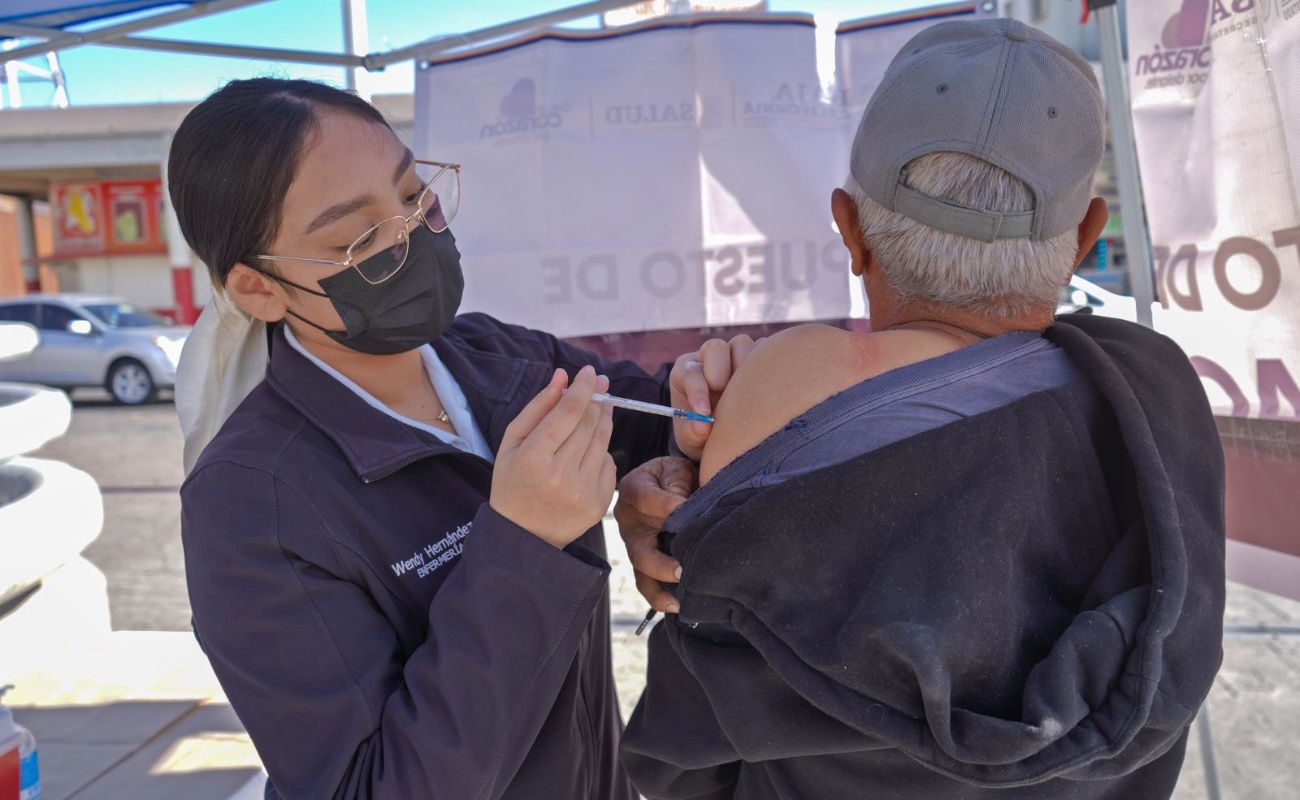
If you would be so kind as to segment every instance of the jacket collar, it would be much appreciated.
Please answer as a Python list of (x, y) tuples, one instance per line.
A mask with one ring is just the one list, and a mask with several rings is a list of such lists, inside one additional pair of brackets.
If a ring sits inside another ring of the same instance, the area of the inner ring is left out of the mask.
[[(380, 412), (294, 349), (279, 330), (275, 330), (267, 379), (268, 385), (338, 446), (359, 478), (367, 483), (383, 478), (412, 463), (434, 455), (462, 453), (437, 438)], [(494, 452), (498, 449), (506, 426), (550, 376), (546, 365), (475, 350), (452, 330), (434, 342), (435, 350), (463, 389), (473, 417)]]

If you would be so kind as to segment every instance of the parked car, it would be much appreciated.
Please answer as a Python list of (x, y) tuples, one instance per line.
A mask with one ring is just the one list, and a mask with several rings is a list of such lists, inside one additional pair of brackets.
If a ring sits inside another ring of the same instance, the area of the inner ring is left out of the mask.
[(159, 389), (173, 388), (176, 368), (189, 328), (173, 326), (169, 322), (118, 297), (71, 294), (38, 294), (0, 299), (0, 321), (29, 323), (39, 331), (40, 344), (26, 357), (0, 363), (0, 380), (37, 383), (69, 390), (78, 387), (104, 387), (119, 404), (136, 405), (153, 402)]
[(1137, 305), (1134, 298), (1111, 292), (1085, 279), (1076, 275), (1071, 277), (1069, 284), (1062, 288), (1056, 313), (1060, 314), (1084, 311), (1090, 313), (1133, 321), (1137, 320)]

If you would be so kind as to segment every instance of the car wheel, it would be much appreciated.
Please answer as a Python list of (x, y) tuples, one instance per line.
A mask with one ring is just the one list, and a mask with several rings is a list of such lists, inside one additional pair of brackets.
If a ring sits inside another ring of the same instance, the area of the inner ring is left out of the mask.
[(124, 359), (114, 364), (110, 370), (105, 387), (117, 403), (125, 405), (142, 405), (153, 401), (157, 393), (157, 389), (147, 368), (139, 362), (132, 359)]

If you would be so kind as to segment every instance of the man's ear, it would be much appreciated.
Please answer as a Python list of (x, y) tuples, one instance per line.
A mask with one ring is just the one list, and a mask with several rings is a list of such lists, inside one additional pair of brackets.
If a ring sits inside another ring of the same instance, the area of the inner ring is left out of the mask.
[(832, 215), (845, 246), (849, 250), (851, 261), (851, 272), (860, 278), (864, 273), (871, 256), (862, 231), (858, 208), (851, 196), (840, 187), (832, 191), (831, 202)]
[(1109, 218), (1108, 206), (1105, 200), (1099, 197), (1093, 197), (1084, 218), (1078, 227), (1078, 249), (1073, 269), (1077, 269), (1099, 238)]
[(240, 263), (232, 268), (225, 281), (225, 290), (231, 301), (239, 308), (255, 318), (269, 323), (279, 321), (285, 317), (287, 306), (284, 290), (271, 278)]

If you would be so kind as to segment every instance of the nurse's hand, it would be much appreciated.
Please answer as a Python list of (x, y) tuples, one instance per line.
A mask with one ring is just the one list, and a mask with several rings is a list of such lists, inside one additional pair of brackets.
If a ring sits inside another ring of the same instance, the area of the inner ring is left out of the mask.
[[(712, 339), (705, 342), (697, 352), (685, 354), (678, 358), (671, 371), (669, 381), (672, 406), (678, 408), (688, 408), (702, 414), (711, 415), (718, 399), (732, 376), (756, 344), (750, 336), (741, 334), (728, 341)], [(674, 419), (674, 433), (677, 445), (682, 454), (694, 461), (699, 462), (704, 445), (712, 430), (712, 424)]]
[(697, 487), (697, 470), (694, 463), (684, 458), (662, 457), (647, 462), (626, 475), (619, 484), (619, 497), (614, 513), (634, 571), (637, 589), (655, 610), (666, 613), (677, 613), (678, 607), (672, 595), (661, 584), (679, 582), (682, 569), (675, 559), (659, 549), (658, 536), (666, 517), (686, 500)]
[(611, 501), (616, 482), (616, 467), (607, 450), (612, 430), (612, 407), (591, 402), (593, 393), (607, 389), (609, 380), (589, 366), (582, 368), (566, 391), (567, 378), (563, 370), (557, 370), (546, 388), (525, 407), (505, 431), (493, 472), (489, 505), (501, 515), (556, 547), (565, 547), (602, 519)]

